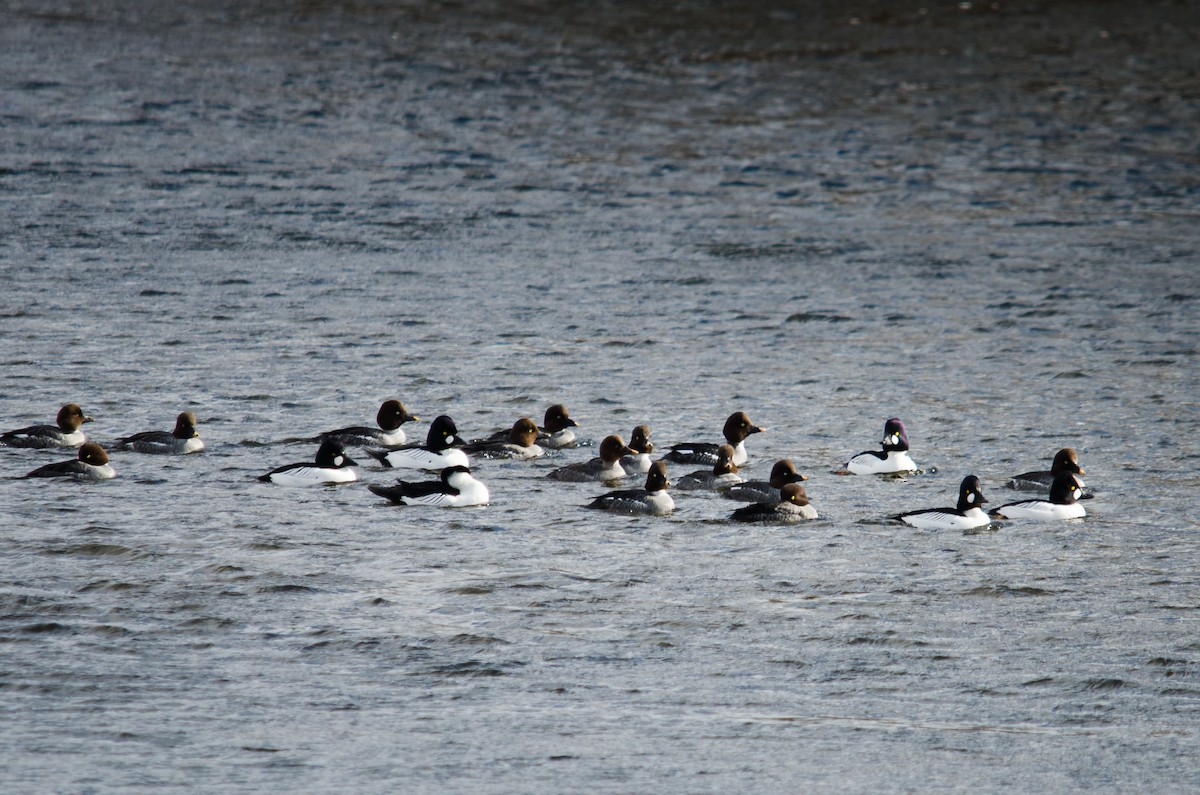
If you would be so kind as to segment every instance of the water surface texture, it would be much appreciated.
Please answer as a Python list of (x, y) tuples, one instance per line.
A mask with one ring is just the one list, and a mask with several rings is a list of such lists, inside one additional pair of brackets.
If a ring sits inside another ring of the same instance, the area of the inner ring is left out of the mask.
[[(208, 451), (181, 459), (113, 452), (118, 479), (91, 485), (18, 479), (64, 452), (0, 449), (0, 790), (13, 793), (420, 792), (1193, 792), (1200, 788), (1200, 510), (1197, 351), (1200, 347), (1200, 16), (1194, 3), (569, 3), (547, 2), (28, 2), (0, 5), (0, 430), (48, 421), (69, 400), (95, 417), (87, 432), (102, 444), (195, 411)], [(362, 483), (304, 490), (257, 483), (259, 473), (313, 456), (317, 431), (371, 421), (381, 401), (394, 396), (420, 417), (414, 436), (445, 412), (473, 439), (564, 402), (579, 422), (583, 446), (531, 462), (478, 462), (493, 504), (459, 511), (392, 507), (365, 488), (395, 478), (360, 452)], [(716, 439), (725, 416), (739, 408), (768, 430), (751, 438), (749, 476), (763, 478), (776, 458), (794, 458), (822, 518), (804, 526), (736, 526), (726, 519), (736, 504), (707, 493), (676, 493), (677, 512), (662, 519), (607, 516), (581, 507), (607, 486), (548, 481), (548, 470), (592, 455), (603, 436), (650, 423), (656, 444)], [(1005, 521), (975, 533), (919, 531), (885, 520), (897, 511), (952, 503), (963, 475), (978, 474), (993, 505), (1013, 499), (1006, 476), (1042, 466), (1064, 445), (1078, 448), (1094, 496), (1085, 519), (1058, 524)], [(888, 416), (906, 420), (920, 473), (901, 480), (836, 475), (850, 455), (875, 446)]]

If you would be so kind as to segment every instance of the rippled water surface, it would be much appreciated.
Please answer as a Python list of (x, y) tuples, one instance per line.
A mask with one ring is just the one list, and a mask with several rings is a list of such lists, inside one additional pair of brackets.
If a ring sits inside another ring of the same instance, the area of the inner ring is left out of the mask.
[[(208, 451), (181, 459), (113, 452), (118, 479), (90, 485), (18, 479), (62, 452), (1, 449), (0, 786), (5, 792), (398, 792), (1194, 791), (1200, 786), (1199, 477), (1200, 252), (1195, 4), (1045, 4), (677, 4), (669, 9), (549, 3), (79, 3), (33, 0), (0, 7), (0, 426), (46, 422), (63, 402), (78, 401), (96, 420), (85, 428), (102, 444), (195, 411)], [(581, 424), (582, 447), (532, 462), (478, 462), (493, 504), (459, 511), (392, 507), (365, 488), (394, 478), (361, 453), (363, 483), (308, 491), (258, 483), (256, 475), (314, 454), (313, 433), (370, 419), (391, 396), (428, 421), (446, 412), (473, 438), (562, 401)], [(650, 423), (656, 445), (717, 437), (725, 416), (740, 408), (762, 425), (746, 475), (763, 478), (775, 458), (793, 457), (822, 519), (800, 526), (734, 526), (731, 502), (706, 493), (676, 493), (677, 512), (663, 519), (608, 516), (581, 507), (606, 486), (547, 481), (548, 470), (593, 455), (602, 436)], [(992, 504), (1013, 500), (1005, 476), (1044, 465), (1059, 447), (1076, 446), (1095, 494), (1084, 520), (1058, 524), (1000, 522), (979, 533), (923, 532), (885, 520), (900, 510), (953, 503), (959, 479), (977, 473)], [(886, 417), (904, 417), (921, 473), (901, 480), (836, 475), (850, 454), (876, 446)]]

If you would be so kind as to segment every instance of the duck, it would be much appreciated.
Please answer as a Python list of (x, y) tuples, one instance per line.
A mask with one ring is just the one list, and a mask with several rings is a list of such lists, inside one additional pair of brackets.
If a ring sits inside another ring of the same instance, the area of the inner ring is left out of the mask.
[(547, 477), (554, 480), (570, 482), (584, 482), (618, 480), (627, 476), (620, 462), (621, 456), (634, 454), (633, 450), (627, 446), (620, 435), (609, 435), (602, 440), (599, 449), (599, 456), (583, 462), (579, 462), (555, 469), (548, 473)]
[(517, 420), (504, 439), (490, 438), (471, 442), (463, 447), (463, 452), (477, 457), (498, 459), (505, 458), (532, 459), (544, 455), (545, 451), (536, 441), (539, 437), (539, 429), (532, 419), (525, 417)]
[[(573, 429), (578, 427), (578, 423), (570, 417), (566, 407), (561, 404), (555, 404), (546, 409), (542, 425), (538, 427), (536, 443), (545, 450), (556, 450), (574, 447), (576, 442), (576, 435)], [(507, 442), (510, 430), (500, 430), (480, 441), (492, 441)]]
[(667, 491), (668, 483), (665, 462), (655, 461), (648, 472), (644, 488), (612, 491), (594, 498), (586, 507), (594, 509), (600, 509), (623, 514), (664, 516), (672, 512), (675, 506), (673, 500)]
[(93, 421), (92, 416), (87, 416), (77, 403), (69, 403), (62, 406), (56, 415), (56, 425), (36, 425), (8, 431), (0, 434), (0, 446), (19, 448), (77, 448), (87, 442), (86, 436), (81, 429), (82, 424)]
[(1051, 486), (1048, 499), (1034, 499), (1012, 502), (993, 508), (990, 513), (993, 518), (1003, 519), (1064, 520), (1082, 518), (1087, 514), (1084, 508), (1078, 501), (1083, 498), (1083, 488), (1078, 478), (1072, 472), (1064, 471), (1056, 476)]
[(384, 451), (367, 448), (367, 453), (388, 468), (410, 468), (430, 470), (440, 470), (456, 466), (470, 467), (468, 456), (461, 448), (462, 443), (454, 420), (447, 415), (440, 415), (432, 422), (424, 445), (406, 445), (390, 451)]
[[(753, 434), (763, 432), (765, 428), (754, 425), (744, 412), (738, 411), (728, 417), (723, 427), (725, 441), (735, 449), (733, 463), (743, 467), (749, 460), (744, 444), (747, 437)], [(713, 465), (717, 463), (719, 443), (680, 443), (672, 446), (667, 454), (661, 460), (683, 464)]]
[(576, 443), (576, 435), (574, 428), (578, 427), (578, 423), (570, 417), (567, 408), (561, 404), (555, 404), (546, 409), (537, 442), (543, 448), (555, 450), (574, 447)]
[(781, 459), (773, 465), (768, 481), (746, 481), (734, 485), (723, 492), (723, 496), (729, 499), (747, 502), (757, 502), (774, 503), (778, 498), (781, 490), (786, 484), (806, 481), (807, 477), (798, 471), (793, 461), (789, 459)]
[(737, 465), (733, 463), (734, 448), (727, 444), (719, 446), (717, 463), (710, 469), (696, 471), (679, 478), (675, 485), (678, 490), (689, 490), (720, 489), (744, 482), (744, 478), (739, 474)]
[(1028, 472), (1013, 476), (1006, 485), (1009, 489), (1039, 491), (1044, 492), (1051, 487), (1058, 476), (1063, 473), (1073, 474), (1080, 487), (1086, 486), (1081, 477), (1084, 473), (1078, 462), (1078, 456), (1074, 448), (1062, 448), (1055, 455), (1049, 470)]
[(402, 426), (408, 422), (419, 421), (419, 417), (409, 413), (403, 403), (396, 399), (388, 399), (381, 404), (376, 416), (377, 427), (353, 426), (324, 432), (318, 435), (317, 440), (333, 439), (339, 442), (345, 447), (353, 446), (362, 447), (372, 446), (378, 448), (393, 449), (406, 443), (407, 436)]
[(191, 412), (186, 411), (178, 414), (173, 431), (146, 431), (137, 433), (118, 439), (114, 445), (116, 449), (130, 450), (134, 452), (150, 454), (189, 454), (204, 450), (205, 444), (200, 438), (196, 426), (196, 416)]
[(66, 477), (86, 481), (106, 480), (116, 477), (115, 469), (109, 464), (109, 458), (104, 448), (96, 442), (87, 442), (80, 446), (76, 459), (46, 464), (26, 474), (24, 478)]
[(892, 417), (885, 422), (884, 434), (881, 451), (866, 451), (853, 456), (846, 465), (846, 470), (855, 475), (888, 474), (914, 471), (918, 468), (909, 455), (909, 443), (904, 423), (898, 418)]
[(654, 446), (650, 440), (651, 428), (646, 424), (641, 424), (633, 428), (628, 446), (634, 453), (622, 456), (620, 463), (627, 476), (632, 477), (647, 474), (651, 465), (651, 456), (654, 450)]
[(393, 486), (368, 485), (370, 491), (395, 503), (406, 505), (423, 505), (439, 507), (462, 507), (484, 505), (490, 501), (489, 491), (485, 484), (475, 478), (467, 466), (454, 466), (442, 469), (436, 481), (411, 482), (399, 481)]
[(294, 463), (279, 467), (257, 478), (260, 481), (289, 486), (304, 486), (345, 483), (357, 481), (356, 462), (347, 456), (341, 443), (332, 439), (326, 439), (319, 447), (314, 462)]
[(986, 503), (978, 477), (968, 474), (960, 484), (958, 503), (955, 508), (931, 508), (898, 514), (892, 517), (911, 526), (923, 529), (970, 529), (986, 526), (992, 522), (980, 506)]
[(816, 509), (810, 504), (804, 487), (794, 482), (784, 485), (779, 491), (778, 501), (772, 502), (759, 502), (736, 509), (731, 515), (731, 520), (742, 522), (762, 522), (791, 523), (819, 518)]

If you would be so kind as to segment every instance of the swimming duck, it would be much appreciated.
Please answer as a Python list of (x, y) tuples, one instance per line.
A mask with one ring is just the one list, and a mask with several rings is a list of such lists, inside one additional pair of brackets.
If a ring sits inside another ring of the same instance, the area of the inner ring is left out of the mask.
[(258, 480), (288, 486), (307, 486), (353, 482), (359, 479), (355, 469), (356, 463), (346, 455), (341, 443), (327, 438), (319, 447), (314, 462), (293, 463), (279, 467), (263, 475), (259, 476)]
[(103, 447), (96, 442), (88, 442), (81, 445), (76, 459), (47, 464), (28, 473), (25, 478), (68, 477), (77, 480), (104, 480), (114, 478), (116, 474)]
[[(763, 432), (764, 428), (754, 425), (745, 413), (738, 411), (728, 417), (723, 427), (723, 434), (726, 442), (734, 448), (733, 463), (738, 466), (744, 466), (749, 460), (744, 444), (746, 438), (753, 434)], [(716, 443), (693, 443), (674, 444), (662, 460), (684, 464), (715, 465), (718, 459), (718, 449), (720, 445)]]
[(909, 442), (903, 422), (897, 418), (891, 418), (886, 421), (881, 451), (866, 451), (853, 456), (846, 466), (850, 473), (859, 475), (886, 474), (914, 471), (918, 468), (909, 455)]
[(817, 511), (809, 502), (805, 489), (797, 483), (792, 482), (784, 485), (779, 493), (778, 500), (774, 502), (759, 502), (739, 508), (732, 513), (730, 518), (735, 521), (746, 522), (766, 522), (791, 523), (819, 518)]
[(115, 444), (116, 449), (126, 449), (141, 453), (154, 454), (187, 454), (202, 451), (206, 446), (200, 438), (196, 426), (196, 416), (191, 412), (183, 412), (178, 415), (173, 431), (143, 431), (117, 440)]
[(594, 498), (587, 507), (625, 514), (639, 514), (661, 516), (671, 513), (674, 509), (674, 503), (667, 491), (669, 483), (666, 473), (666, 466), (661, 460), (653, 463), (648, 473), (644, 489), (635, 489), (612, 491)]
[(442, 469), (438, 480), (412, 483), (401, 481), (392, 486), (368, 485), (369, 490), (398, 504), (411, 505), (424, 505), (440, 507), (462, 507), (488, 504), (490, 497), (487, 487), (473, 476), (469, 468), (464, 466), (455, 466)]
[(980, 506), (987, 502), (982, 492), (979, 479), (971, 474), (961, 481), (957, 506), (953, 508), (931, 508), (899, 514), (893, 517), (909, 525), (924, 529), (969, 529), (986, 526), (992, 522)]
[(80, 426), (84, 423), (93, 421), (92, 417), (85, 415), (79, 404), (69, 403), (61, 407), (57, 414), (56, 425), (35, 425), (0, 433), (0, 446), (19, 448), (76, 448), (88, 441)]
[(747, 481), (736, 484), (723, 492), (723, 496), (730, 499), (749, 502), (773, 502), (777, 500), (781, 489), (789, 483), (798, 483), (807, 480), (806, 476), (798, 472), (794, 463), (789, 459), (781, 459), (774, 464), (771, 471), (769, 481)]
[(1007, 503), (991, 510), (991, 516), (1000, 519), (1018, 519), (1057, 520), (1081, 518), (1086, 515), (1083, 505), (1078, 502), (1083, 496), (1083, 488), (1075, 474), (1065, 470), (1056, 476), (1051, 486), (1048, 499), (1033, 499)]

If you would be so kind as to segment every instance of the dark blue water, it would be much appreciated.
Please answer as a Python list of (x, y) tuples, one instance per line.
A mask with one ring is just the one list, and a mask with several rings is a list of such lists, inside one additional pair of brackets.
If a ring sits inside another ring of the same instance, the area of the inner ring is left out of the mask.
[[(682, 4), (668, 11), (566, 4), (193, 4), (25, 2), (0, 8), (0, 426), (46, 422), (63, 402), (78, 401), (97, 420), (85, 427), (102, 444), (195, 411), (207, 451), (184, 459), (112, 453), (118, 479), (92, 486), (16, 479), (64, 453), (0, 449), (0, 692), (0, 783), (5, 792), (488, 792), (1105, 791), (1194, 791), (1200, 694), (1197, 352), (1200, 345), (1193, 5), (873, 7)], [(257, 483), (257, 475), (315, 452), (301, 437), (370, 419), (393, 396), (423, 419), (451, 413), (466, 437), (483, 436), (562, 401), (580, 423), (584, 446), (532, 462), (478, 462), (493, 504), (459, 511), (394, 508), (366, 490), (395, 476), (364, 462), (361, 484), (305, 491)], [(764, 478), (775, 458), (793, 457), (822, 519), (802, 526), (734, 526), (729, 500), (680, 492), (665, 519), (606, 516), (581, 507), (605, 486), (547, 481), (548, 470), (590, 456), (602, 436), (650, 423), (656, 445), (716, 437), (726, 415), (741, 408), (768, 431), (751, 438), (749, 476)], [(896, 511), (952, 503), (961, 477), (977, 473), (994, 505), (1010, 500), (1006, 476), (1044, 465), (1060, 446), (1077, 447), (1095, 495), (1083, 520), (1058, 524), (1001, 522), (979, 533), (922, 532), (884, 520)], [(902, 480), (838, 476), (849, 455), (875, 446), (887, 416), (904, 417), (921, 473)]]

